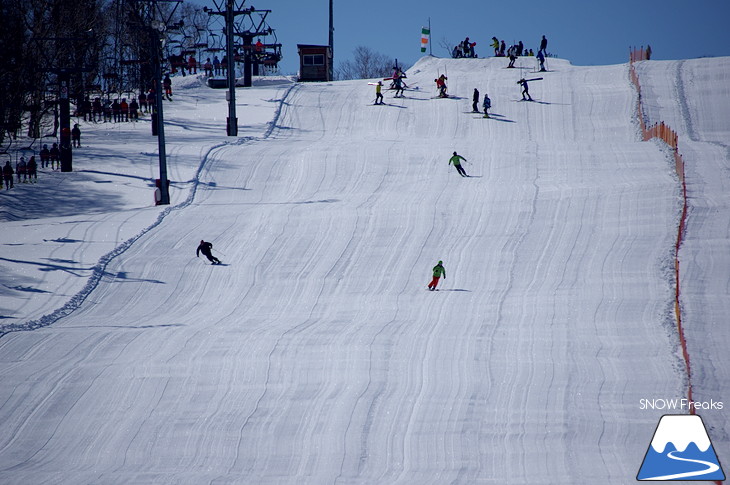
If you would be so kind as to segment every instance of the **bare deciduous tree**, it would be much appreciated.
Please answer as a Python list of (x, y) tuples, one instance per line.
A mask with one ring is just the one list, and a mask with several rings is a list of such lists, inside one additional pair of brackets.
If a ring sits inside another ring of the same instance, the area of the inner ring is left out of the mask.
[(339, 80), (358, 79), (368, 79), (387, 76), (392, 74), (394, 61), (390, 58), (383, 54), (375, 52), (369, 48), (364, 46), (358, 46), (353, 52), (354, 60), (347, 60), (340, 64), (336, 70), (335, 74), (335, 78)]

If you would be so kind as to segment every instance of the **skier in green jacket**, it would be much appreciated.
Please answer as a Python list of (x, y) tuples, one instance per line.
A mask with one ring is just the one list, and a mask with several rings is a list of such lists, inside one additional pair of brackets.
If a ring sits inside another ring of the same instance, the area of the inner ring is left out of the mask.
[(449, 164), (453, 164), (459, 173), (462, 177), (468, 177), (468, 176), (465, 171), (461, 165), (461, 160), (465, 161), (467, 160), (456, 153), (458, 152), (453, 152), (453, 156), (449, 159)]
[(446, 278), (445, 273), (445, 269), (443, 266), (443, 262), (439, 261), (437, 265), (433, 269), (433, 277), (432, 281), (428, 285), (429, 290), (433, 291), (435, 290), (441, 276), (445, 279)]

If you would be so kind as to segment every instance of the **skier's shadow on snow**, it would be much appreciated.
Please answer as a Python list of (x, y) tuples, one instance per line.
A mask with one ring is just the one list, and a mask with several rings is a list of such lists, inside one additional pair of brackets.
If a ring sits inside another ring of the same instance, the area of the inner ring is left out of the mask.
[(463, 289), (439, 289), (439, 291), (443, 291), (458, 292), (471, 292), (471, 290)]
[[(491, 113), (488, 118), (483, 116), (476, 116), (473, 118), (478, 119), (491, 119), (497, 121), (511, 123), (515, 123), (515, 121), (510, 119), (504, 118), (504, 115)], [(464, 112), (467, 114), (479, 114), (479, 112), (475, 112), (472, 111), (468, 112)]]
[(504, 122), (509, 123), (515, 123), (515, 121), (510, 119), (505, 118), (504, 115), (494, 113), (490, 113), (490, 118), (496, 121)]

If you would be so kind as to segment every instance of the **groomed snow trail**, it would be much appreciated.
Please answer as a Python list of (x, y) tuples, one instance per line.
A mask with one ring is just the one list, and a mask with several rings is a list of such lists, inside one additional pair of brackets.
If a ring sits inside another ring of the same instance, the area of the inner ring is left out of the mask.
[[(364, 81), (300, 85), (290, 92), (275, 128), (266, 140), (223, 146), (209, 155), (195, 199), (184, 210), (175, 211), (107, 266), (107, 275), (76, 312), (47, 328), (5, 335), (0, 342), (0, 481), (12, 483), (434, 483), (566, 484), (629, 483), (636, 473), (658, 414), (638, 412), (640, 398), (681, 396), (684, 382), (672, 328), (671, 253), (676, 232), (678, 187), (667, 157), (654, 143), (640, 143), (632, 117), (636, 99), (624, 66), (581, 68), (551, 59), (552, 71), (530, 86), (535, 103), (519, 102), (518, 72), (504, 69), (501, 60), (442, 60), (425, 58), (410, 70), (408, 80), (422, 88), (386, 106), (370, 106), (375, 93)], [(469, 113), (474, 86), (492, 97), (494, 119), (486, 120)], [(193, 256), (199, 239), (212, 240), (226, 266), (211, 266)], [(431, 99), (432, 78), (447, 68), (452, 99)], [(432, 265), (443, 259), (448, 274), (438, 293), (425, 291)], [(470, 161), (465, 167), (472, 178), (462, 179), (446, 163), (454, 149)]]

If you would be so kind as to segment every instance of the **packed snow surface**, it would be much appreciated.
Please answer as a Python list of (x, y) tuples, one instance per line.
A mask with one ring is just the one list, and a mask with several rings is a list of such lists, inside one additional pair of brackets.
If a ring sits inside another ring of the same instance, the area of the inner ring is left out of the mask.
[[(164, 104), (172, 205), (152, 206), (158, 151), (148, 123), (82, 124), (82, 148), (74, 152), (74, 173), (41, 172), (38, 184), (21, 184), (1, 194), (0, 284), (0, 483), (475, 484), (632, 484), (660, 416), (672, 410), (642, 409), (642, 400), (685, 398), (688, 384), (674, 319), (674, 253), (681, 203), (680, 186), (669, 151), (658, 142), (641, 142), (635, 117), (637, 94), (628, 77), (628, 66), (578, 67), (550, 58), (548, 73), (535, 73), (530, 58), (521, 60), (526, 69), (505, 69), (505, 59), (440, 59), (425, 57), (408, 71), (406, 98), (396, 99), (385, 90), (387, 106), (373, 106), (374, 90), (367, 80), (309, 84), (269, 83), (237, 91), (240, 137), (225, 137), (226, 93), (205, 87), (197, 78), (175, 79), (175, 101)], [(638, 66), (648, 115), (677, 126), (688, 167), (691, 213), (681, 259), (685, 324), (694, 370), (691, 378), (695, 399), (728, 401), (728, 227), (729, 61), (718, 59), (668, 63), (645, 62)], [(726, 411), (700, 411), (721, 462), (730, 452)], [(470, 112), (473, 88), (492, 98), (491, 120)], [(201, 239), (211, 242), (223, 265), (213, 266), (194, 252)], [(426, 291), (433, 266), (442, 259), (447, 272), (436, 293)], [(460, 178), (448, 161), (454, 150), (467, 159), (468, 178)], [(451, 98), (435, 99), (434, 77), (446, 73)], [(544, 77), (529, 84), (535, 102), (522, 102), (518, 78)]]

